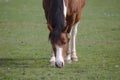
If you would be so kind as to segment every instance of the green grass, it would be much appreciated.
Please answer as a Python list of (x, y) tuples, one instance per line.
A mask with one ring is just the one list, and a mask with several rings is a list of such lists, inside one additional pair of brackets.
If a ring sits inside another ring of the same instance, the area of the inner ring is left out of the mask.
[(48, 40), (48, 34), (49, 32), (46, 26), (46, 22), (42, 7), (42, 0), (0, 0), (0, 80), (120, 80), (120, 25), (120, 4), (119, 6), (120, 0), (86, 0), (87, 2), (82, 14), (81, 22), (78, 28), (77, 43), (77, 51), (79, 59), (79, 61), (78, 62), (74, 62), (70, 64), (65, 64), (64, 68), (60, 69), (53, 67), (49, 65), (50, 49), (50, 44)]

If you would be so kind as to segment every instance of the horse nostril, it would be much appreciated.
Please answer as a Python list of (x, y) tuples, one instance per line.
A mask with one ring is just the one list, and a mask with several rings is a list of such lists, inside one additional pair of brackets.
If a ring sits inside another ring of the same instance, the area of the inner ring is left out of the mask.
[(61, 68), (63, 67), (63, 62), (58, 62), (60, 63), (55, 62), (56, 67)]

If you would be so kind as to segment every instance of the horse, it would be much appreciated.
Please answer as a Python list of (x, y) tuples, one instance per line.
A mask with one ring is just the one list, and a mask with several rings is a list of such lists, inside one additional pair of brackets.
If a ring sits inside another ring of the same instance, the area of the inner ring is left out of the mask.
[(75, 41), (77, 33), (77, 29), (81, 16), (82, 10), (85, 4), (85, 0), (43, 0), (42, 2), (46, 20), (47, 22), (47, 26), (49, 30), (49, 39), (52, 47), (51, 52), (50, 60), (50, 64), (56, 65), (56, 67), (61, 68), (64, 66), (65, 62), (68, 63), (70, 63), (72, 61), (78, 61), (78, 58), (76, 52), (76, 48)]

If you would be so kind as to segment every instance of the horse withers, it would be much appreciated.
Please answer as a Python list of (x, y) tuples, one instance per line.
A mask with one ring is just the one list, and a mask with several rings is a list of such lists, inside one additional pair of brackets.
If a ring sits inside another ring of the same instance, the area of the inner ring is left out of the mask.
[(51, 43), (52, 48), (51, 53), (50, 62), (51, 64), (55, 64), (58, 68), (60, 68), (64, 66), (64, 61), (70, 63), (72, 61), (78, 61), (78, 56), (77, 58), (76, 49), (75, 42), (77, 31), (77, 26), (78, 26), (81, 15), (82, 10), (84, 5), (85, 5), (85, 0), (43, 0), (43, 6), (45, 14), (45, 16), (47, 21), (47, 25), (50, 32), (49, 35), (49, 39)]

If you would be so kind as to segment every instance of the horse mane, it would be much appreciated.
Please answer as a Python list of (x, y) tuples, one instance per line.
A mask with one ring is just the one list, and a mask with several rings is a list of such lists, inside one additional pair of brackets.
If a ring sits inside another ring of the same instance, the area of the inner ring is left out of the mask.
[(60, 35), (64, 26), (64, 13), (63, 0), (51, 0), (50, 6), (50, 10), (49, 19), (51, 25), (53, 29), (54, 30), (50, 33), (49, 37), (52, 42), (56, 42), (60, 39)]

